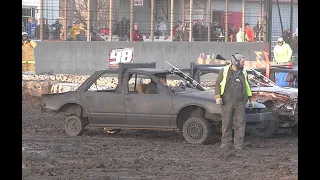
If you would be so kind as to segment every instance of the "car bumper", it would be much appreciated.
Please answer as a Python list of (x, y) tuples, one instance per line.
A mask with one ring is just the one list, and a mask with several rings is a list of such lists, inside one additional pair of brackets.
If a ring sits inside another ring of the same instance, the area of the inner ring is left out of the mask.
[(268, 120), (272, 121), (276, 120), (276, 118), (273, 114), (272, 112), (266, 112), (264, 113), (260, 113), (246, 114), (246, 123), (256, 123)]

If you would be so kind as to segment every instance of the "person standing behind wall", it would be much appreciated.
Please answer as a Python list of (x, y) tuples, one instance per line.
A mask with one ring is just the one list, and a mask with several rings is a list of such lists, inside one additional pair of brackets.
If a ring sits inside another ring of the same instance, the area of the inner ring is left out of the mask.
[(35, 73), (35, 62), (34, 49), (37, 45), (37, 43), (35, 41), (31, 40), (28, 38), (28, 34), (25, 32), (23, 32), (22, 35), (22, 71), (25, 72), (30, 72)]
[(278, 43), (274, 48), (273, 50), (274, 56), (275, 61), (279, 64), (282, 63), (287, 63), (291, 61), (292, 51), (291, 47), (282, 39), (284, 38), (278, 38)]
[(246, 42), (253, 42), (254, 40), (254, 32), (252, 28), (251, 28), (249, 23), (246, 23), (245, 26), (245, 33), (248, 37), (248, 41)]

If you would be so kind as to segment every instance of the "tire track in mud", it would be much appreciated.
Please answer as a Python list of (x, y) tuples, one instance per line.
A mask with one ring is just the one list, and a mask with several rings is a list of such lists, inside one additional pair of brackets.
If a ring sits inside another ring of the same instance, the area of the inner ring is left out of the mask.
[(187, 144), (183, 139), (181, 133), (173, 132), (141, 131), (122, 130), (117, 134), (111, 135), (104, 133), (102, 129), (86, 129), (83, 136), (75, 137), (68, 137), (63, 130), (64, 116), (41, 112), (37, 106), (37, 101), (31, 100), (23, 100), (23, 122), (22, 151), (23, 179), (95, 179), (99, 180), (136, 179), (185, 179), (230, 179), (234, 180), (241, 179), (297, 179), (297, 151), (297, 138), (287, 135), (280, 135), (272, 139), (257, 139), (250, 137), (246, 137), (247, 147), (241, 155), (233, 152), (224, 153), (219, 150), (219, 135), (215, 144), (202, 146)]

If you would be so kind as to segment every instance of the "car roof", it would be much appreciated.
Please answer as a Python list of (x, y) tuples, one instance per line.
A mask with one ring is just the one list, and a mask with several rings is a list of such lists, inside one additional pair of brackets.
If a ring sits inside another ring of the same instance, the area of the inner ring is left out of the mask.
[(144, 72), (150, 74), (166, 73), (169, 73), (169, 71), (164, 69), (156, 68), (131, 68), (127, 69), (127, 70), (134, 73)]

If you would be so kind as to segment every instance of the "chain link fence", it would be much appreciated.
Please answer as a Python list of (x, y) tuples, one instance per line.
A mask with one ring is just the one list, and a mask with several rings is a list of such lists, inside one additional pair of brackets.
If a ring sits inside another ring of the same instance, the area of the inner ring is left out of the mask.
[[(243, 41), (267, 41), (268, 38), (263, 38), (263, 33), (267, 36), (267, 32), (262, 32), (262, 24), (258, 19), (263, 19), (263, 15), (266, 10), (264, 1), (254, 0), (210, 0), (127, 0), (22, 0), (22, 31), (27, 32), (30, 38), (38, 40), (65, 41), (151, 41), (159, 42), (184, 41), (204, 41), (237, 42), (239, 38)], [(272, 5), (272, 37), (276, 38), (282, 35), (282, 30), (291, 29), (296, 30), (298, 23), (297, 2), (293, 2), (293, 8), (291, 8), (290, 1), (279, 0), (279, 8), (276, 0)], [(252, 31), (246, 31), (246, 22)], [(268, 26), (269, 21), (266, 21), (264, 26)], [(291, 9), (293, 9), (293, 13), (291, 17)], [(253, 39), (250, 37), (253, 31)], [(273, 47), (275, 44), (271, 41)]]

